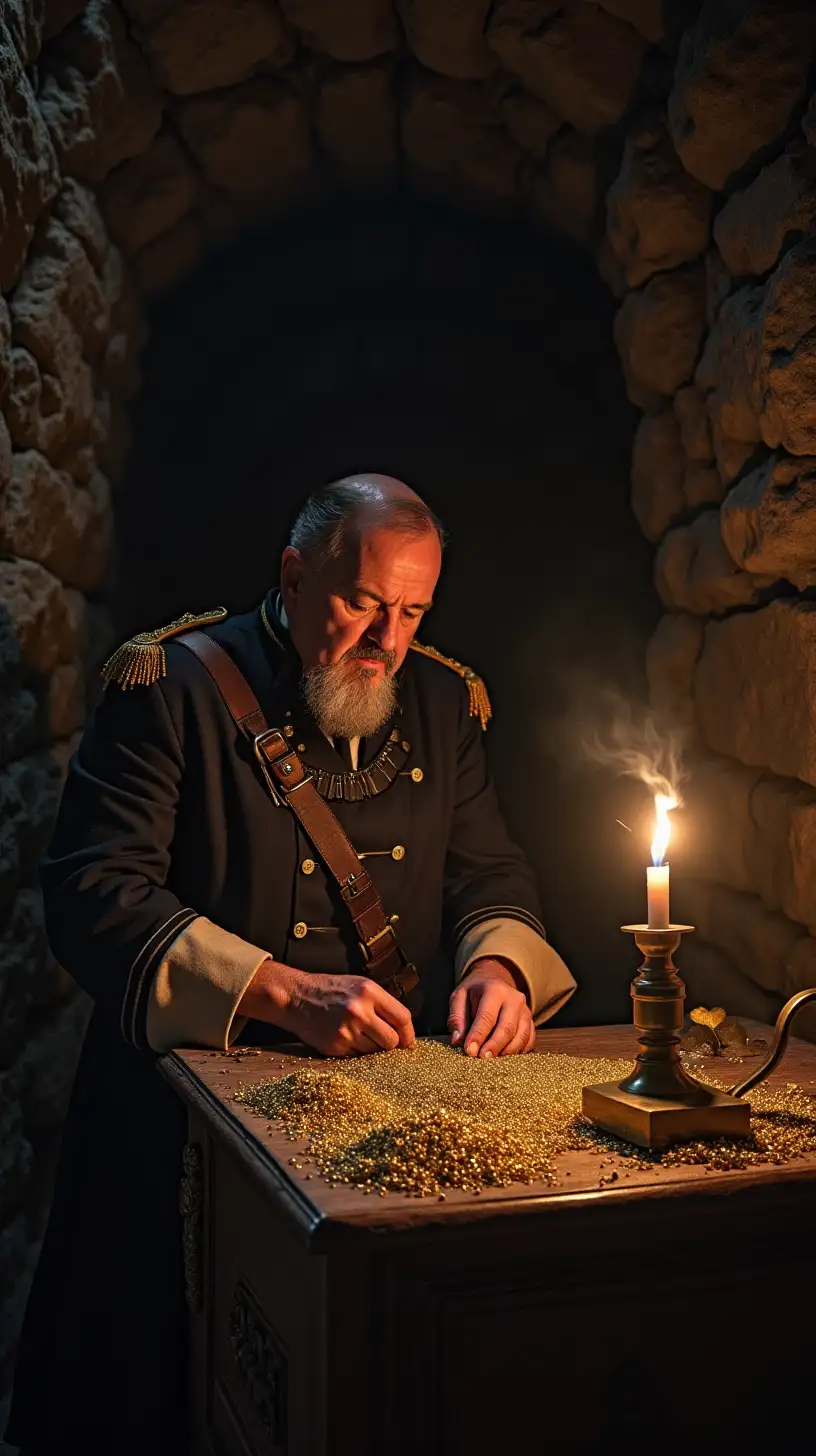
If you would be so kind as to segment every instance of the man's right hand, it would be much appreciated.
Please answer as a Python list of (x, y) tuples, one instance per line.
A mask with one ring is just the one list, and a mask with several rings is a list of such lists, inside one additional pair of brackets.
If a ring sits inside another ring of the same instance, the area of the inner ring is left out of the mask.
[(415, 1038), (410, 1011), (375, 982), (363, 976), (308, 973), (269, 959), (259, 967), (237, 1007), (237, 1014), (276, 1025), (307, 1045), (326, 1055), (339, 1056), (413, 1046)]

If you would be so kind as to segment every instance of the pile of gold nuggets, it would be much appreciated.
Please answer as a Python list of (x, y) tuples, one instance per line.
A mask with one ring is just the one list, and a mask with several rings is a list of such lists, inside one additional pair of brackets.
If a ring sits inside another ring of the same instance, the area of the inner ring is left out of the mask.
[[(306, 1142), (303, 1152), (291, 1160), (296, 1167), (308, 1166), (331, 1184), (350, 1184), (365, 1193), (445, 1196), (450, 1189), (478, 1192), (485, 1188), (558, 1181), (557, 1156), (571, 1150), (609, 1150), (638, 1168), (694, 1163), (721, 1170), (785, 1162), (816, 1150), (816, 1102), (796, 1085), (757, 1088), (751, 1093), (752, 1131), (750, 1138), (701, 1140), (650, 1153), (597, 1129), (580, 1115), (583, 1085), (622, 1079), (631, 1069), (631, 1060), (592, 1059), (547, 1053), (482, 1060), (433, 1040), (418, 1040), (414, 1047), (338, 1061), (313, 1062), (276, 1080), (242, 1086), (234, 1096), (249, 1110), (282, 1126), (291, 1142)], [(708, 1074), (705, 1081), (723, 1088), (727, 1083)]]

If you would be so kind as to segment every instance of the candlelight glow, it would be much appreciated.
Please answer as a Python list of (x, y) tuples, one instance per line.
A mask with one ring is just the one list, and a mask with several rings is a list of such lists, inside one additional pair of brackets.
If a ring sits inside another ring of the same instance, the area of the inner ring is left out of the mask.
[(656, 817), (655, 832), (651, 847), (651, 852), (654, 866), (662, 865), (671, 835), (671, 826), (668, 813), (679, 806), (679, 801), (675, 796), (662, 793), (655, 793), (655, 811)]

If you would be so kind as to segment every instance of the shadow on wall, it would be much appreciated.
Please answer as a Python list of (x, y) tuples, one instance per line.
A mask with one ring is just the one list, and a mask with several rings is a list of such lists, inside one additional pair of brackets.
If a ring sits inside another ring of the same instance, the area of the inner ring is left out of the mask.
[(577, 665), (642, 697), (641, 663), (658, 607), (651, 588), (651, 551), (629, 511), (628, 462), (634, 413), (625, 396), (610, 333), (614, 303), (588, 261), (515, 225), (488, 223), (415, 204), (318, 211), (270, 234), (256, 233), (211, 262), (156, 309), (134, 419), (134, 444), (119, 504), (118, 630), (123, 634), (222, 602), (235, 611), (254, 604), (274, 579), (279, 552), (296, 504), (313, 485), (359, 468), (403, 475), (425, 495), (444, 519), (451, 541), (439, 602), (423, 629), (424, 638), (481, 670), (495, 699), (490, 751), (508, 816), (538, 871), (549, 933), (584, 983), (567, 1014), (571, 1020), (627, 1019), (631, 952), (616, 927), (640, 913), (645, 859), (614, 820), (639, 812), (642, 790), (556, 763), (543, 748), (549, 725), (567, 701), (566, 674)]

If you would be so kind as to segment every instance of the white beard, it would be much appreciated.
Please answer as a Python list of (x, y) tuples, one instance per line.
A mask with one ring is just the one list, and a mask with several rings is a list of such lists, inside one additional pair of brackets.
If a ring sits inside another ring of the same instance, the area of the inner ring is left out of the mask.
[(396, 686), (392, 676), (382, 675), (360, 667), (352, 659), (326, 665), (317, 665), (303, 673), (303, 691), (308, 708), (323, 733), (331, 739), (338, 737), (349, 739), (371, 737), (395, 712), (397, 700)]

